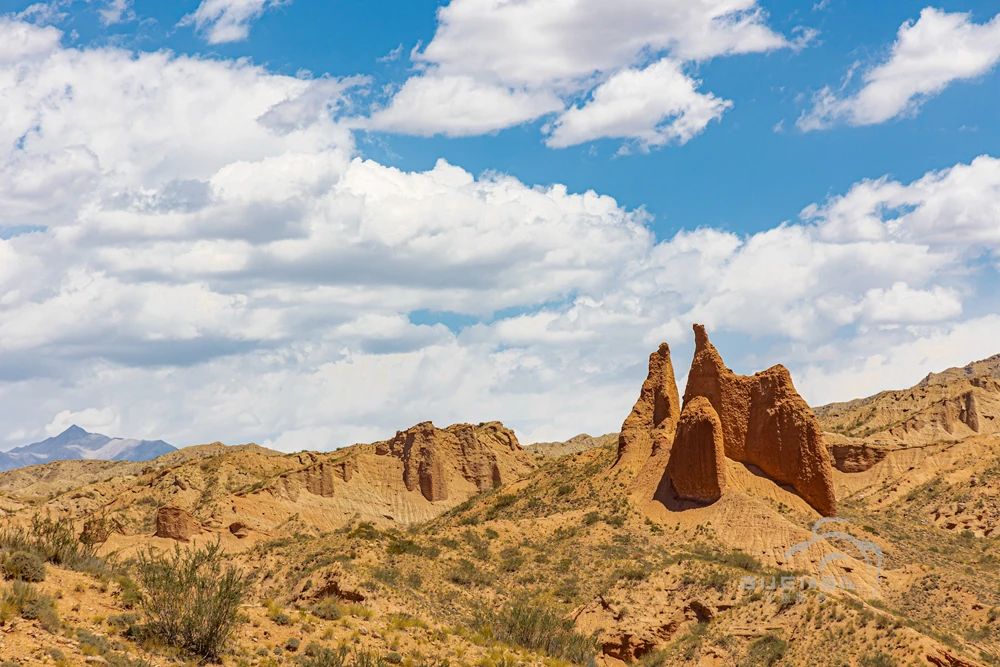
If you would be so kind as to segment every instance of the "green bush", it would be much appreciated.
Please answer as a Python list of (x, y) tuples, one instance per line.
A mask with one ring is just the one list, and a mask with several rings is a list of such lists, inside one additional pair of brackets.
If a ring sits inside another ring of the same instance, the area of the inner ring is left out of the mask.
[(0, 624), (5, 623), (16, 616), (31, 620), (36, 620), (47, 631), (54, 632), (58, 629), (60, 624), (53, 597), (41, 593), (32, 584), (22, 581), (14, 581), (10, 587), (4, 591), (0, 600)]
[(312, 641), (305, 649), (303, 655), (297, 657), (296, 662), (302, 667), (346, 667), (345, 659), (349, 650), (345, 647), (335, 650), (320, 645)]
[(563, 617), (556, 611), (539, 602), (518, 601), (494, 613), (485, 612), (476, 620), (481, 632), (497, 640), (529, 649), (543, 652), (550, 656), (582, 665), (593, 665), (598, 648), (596, 639), (575, 632), (572, 620)]
[(57, 519), (35, 515), (29, 528), (9, 525), (0, 530), (0, 548), (12, 551), (31, 552), (44, 561), (79, 571), (94, 573), (105, 573), (108, 568), (107, 563), (96, 555), (98, 545), (81, 543), (75, 533), (72, 521), (68, 518)]
[(118, 595), (120, 603), (127, 609), (132, 609), (140, 604), (142, 597), (141, 591), (135, 581), (129, 577), (124, 575), (117, 578), (117, 582), (119, 586), (119, 591)]
[(311, 610), (313, 614), (319, 618), (326, 620), (338, 620), (343, 615), (343, 611), (335, 598), (331, 597), (327, 597), (314, 604)]
[(746, 659), (741, 663), (742, 667), (769, 667), (779, 662), (783, 657), (788, 647), (787, 642), (773, 635), (765, 635), (752, 643)]
[(45, 566), (43, 560), (33, 553), (24, 551), (15, 551), (5, 557), (2, 566), (4, 578), (9, 579), (15, 579), (30, 582), (42, 582), (45, 578)]
[(145, 617), (145, 633), (168, 645), (178, 647), (204, 659), (217, 659), (239, 623), (238, 611), (249, 590), (249, 577), (230, 565), (224, 567), (220, 543), (203, 548), (182, 550), (178, 545), (168, 556), (151, 550), (140, 553), (136, 562), (137, 580), (143, 592), (139, 605)]

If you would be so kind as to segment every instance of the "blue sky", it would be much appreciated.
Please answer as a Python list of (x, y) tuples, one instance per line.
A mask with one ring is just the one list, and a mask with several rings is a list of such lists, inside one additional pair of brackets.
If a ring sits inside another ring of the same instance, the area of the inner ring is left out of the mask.
[[(1000, 102), (1000, 73), (996, 69), (970, 82), (960, 82), (922, 104), (920, 113), (872, 127), (836, 127), (824, 132), (795, 132), (793, 123), (814, 91), (824, 85), (837, 85), (853, 63), (882, 60), (902, 22), (916, 19), (926, 2), (861, 3), (832, 0), (826, 3), (761, 2), (774, 29), (790, 34), (798, 25), (819, 31), (809, 48), (718, 59), (701, 65), (696, 72), (706, 87), (735, 102), (724, 121), (684, 146), (616, 158), (619, 141), (608, 139), (560, 150), (547, 149), (538, 139), (543, 120), (473, 138), (411, 137), (377, 132), (359, 139), (362, 153), (387, 164), (415, 170), (429, 169), (440, 156), (475, 173), (498, 169), (531, 184), (565, 183), (574, 190), (596, 189), (631, 207), (644, 207), (654, 216), (653, 228), (664, 237), (682, 228), (709, 225), (739, 231), (757, 231), (796, 217), (803, 205), (843, 191), (857, 180), (888, 175), (908, 182), (928, 171), (1000, 151), (1000, 128), (995, 111)], [(104, 27), (90, 2), (73, 2), (60, 26), (79, 33), (78, 45), (118, 44), (141, 50), (168, 48), (179, 53), (224, 58), (249, 58), (273, 71), (293, 75), (301, 70), (336, 76), (371, 75), (379, 85), (398, 83), (413, 69), (406, 53), (434, 38), (436, 9), (445, 2), (412, 1), (383, 3), (375, 13), (365, 0), (298, 0), (266, 12), (253, 23), (249, 39), (210, 46), (191, 27), (177, 27), (178, 21), (199, 6), (197, 1), (164, 3), (138, 0), (132, 8), (140, 19)], [(996, 3), (985, 2), (937, 2), (932, 5), (948, 12), (970, 12), (974, 21), (984, 22), (996, 15)], [(0, 11), (21, 12), (32, 3), (2, 1)], [(402, 44), (401, 57), (391, 62), (378, 62)], [(786, 131), (774, 131), (779, 122)]]
[[(0, 128), (0, 204), (0, 256), (12, 269), (0, 275), (0, 395), (12, 397), (0, 449), (81, 420), (87, 426), (179, 441), (252, 439), (284, 448), (323, 448), (383, 435), (412, 421), (504, 419), (529, 440), (616, 429), (641, 378), (645, 351), (667, 337), (683, 382), (691, 319), (705, 320), (738, 371), (785, 361), (812, 402), (847, 398), (917, 379), (930, 370), (997, 352), (1000, 135), (1000, 20), (993, 2), (705, 2), (629, 0), (610, 18), (598, 2), (582, 0), (570, 16), (553, 0), (529, 0), (530, 14), (511, 20), (502, 0), (435, 2), (213, 0), (168, 3), (138, 0), (56, 0), (40, 3), (1, 1), (0, 91), (16, 110)], [(156, 384), (205, 387), (200, 406), (155, 395)], [(330, 395), (309, 409), (301, 406), (322, 390)], [(365, 408), (336, 402), (346, 393)]]

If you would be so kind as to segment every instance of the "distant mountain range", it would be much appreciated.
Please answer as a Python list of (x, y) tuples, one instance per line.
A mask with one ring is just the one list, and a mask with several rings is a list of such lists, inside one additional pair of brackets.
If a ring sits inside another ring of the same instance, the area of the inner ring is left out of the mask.
[(77, 425), (73, 425), (58, 435), (4, 452), (0, 452), (0, 471), (61, 460), (92, 459), (138, 461), (149, 460), (176, 450), (173, 446), (161, 440), (143, 440), (127, 438), (114, 438), (100, 434), (88, 432)]

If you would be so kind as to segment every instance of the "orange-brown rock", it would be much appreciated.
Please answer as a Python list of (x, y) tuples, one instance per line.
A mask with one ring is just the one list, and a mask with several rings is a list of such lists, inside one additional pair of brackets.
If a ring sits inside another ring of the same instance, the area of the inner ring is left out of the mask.
[(334, 462), (319, 462), (296, 472), (295, 476), (303, 483), (307, 491), (315, 495), (326, 497), (333, 497), (336, 481), (345, 482), (350, 481), (356, 467), (356, 462), (351, 458), (342, 461)]
[(869, 469), (884, 459), (890, 450), (883, 448), (878, 448), (859, 443), (847, 442), (843, 443), (830, 443), (828, 448), (834, 461), (834, 466), (842, 472), (851, 473), (862, 472)]
[(529, 457), (522, 449), (513, 432), (498, 422), (490, 422), (477, 425), (457, 424), (441, 429), (427, 421), (400, 432), (390, 440), (376, 444), (376, 454), (399, 457), (403, 463), (403, 481), (408, 491), (418, 490), (429, 501), (448, 500), (450, 480), (459, 477), (474, 485), (477, 491), (492, 489), (510, 481), (529, 466)]
[(681, 413), (667, 466), (667, 473), (678, 497), (701, 502), (714, 502), (720, 498), (726, 486), (725, 467), (725, 451), (722, 427), (719, 416), (708, 399), (702, 396), (696, 396), (685, 403)]
[(834, 515), (836, 510), (831, 457), (824, 444), (821, 429), (814, 414), (795, 389), (789, 371), (780, 364), (750, 376), (737, 375), (726, 366), (701, 324), (694, 326), (696, 348), (684, 396), (685, 403), (699, 396), (708, 398), (721, 420), (726, 457), (755, 466), (774, 481), (792, 486), (798, 494), (823, 515)]
[(643, 465), (655, 451), (670, 447), (680, 414), (680, 402), (668, 344), (662, 342), (658, 349), (650, 354), (647, 379), (643, 383), (638, 399), (623, 423), (619, 438), (616, 466)]
[(180, 541), (189, 541), (191, 537), (200, 531), (200, 524), (189, 512), (177, 507), (166, 506), (158, 509), (156, 516), (156, 537), (168, 538)]
[(250, 530), (248, 526), (241, 522), (233, 522), (227, 527), (230, 533), (239, 539), (245, 539), (249, 534)]

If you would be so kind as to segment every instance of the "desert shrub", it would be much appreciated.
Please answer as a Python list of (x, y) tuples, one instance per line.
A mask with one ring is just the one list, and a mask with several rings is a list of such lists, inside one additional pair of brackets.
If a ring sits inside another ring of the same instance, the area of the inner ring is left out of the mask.
[(395, 539), (387, 545), (386, 551), (390, 555), (410, 554), (433, 559), (437, 558), (440, 554), (440, 549), (434, 546), (423, 546), (410, 539), (404, 539)]
[(105, 543), (116, 528), (114, 524), (105, 513), (91, 515), (85, 522), (78, 539), (81, 543), (89, 545), (99, 545)]
[(346, 659), (348, 651), (346, 647), (342, 647), (336, 650), (322, 646), (314, 642), (308, 645), (302, 654), (296, 658), (296, 663), (302, 667), (347, 667)]
[(348, 537), (352, 539), (375, 540), (379, 539), (383, 534), (370, 522), (362, 522), (348, 532)]
[(139, 605), (145, 617), (145, 632), (150, 636), (168, 645), (178, 647), (192, 654), (207, 659), (216, 659), (236, 628), (239, 621), (238, 609), (248, 593), (249, 577), (230, 565), (224, 566), (220, 543), (201, 548), (182, 550), (178, 545), (171, 554), (161, 554), (150, 549), (139, 554), (135, 567), (142, 594)]
[(45, 580), (45, 565), (41, 558), (32, 552), (20, 551), (15, 551), (6, 556), (3, 560), (2, 567), (4, 578), (9, 579), (15, 579), (30, 582), (39, 582)]
[(365, 651), (357, 651), (353, 657), (351, 664), (350, 662), (351, 667), (387, 667), (389, 663), (385, 660), (374, 653)]
[(393, 587), (397, 585), (401, 574), (397, 568), (389, 566), (380, 566), (373, 569), (372, 575), (376, 580), (385, 584), (388, 586)]
[(134, 580), (125, 574), (117, 578), (117, 582), (119, 586), (118, 596), (121, 604), (127, 609), (131, 609), (137, 606), (141, 601), (142, 595), (138, 586)]
[(741, 664), (744, 667), (769, 667), (781, 660), (788, 648), (787, 642), (773, 635), (768, 634), (758, 639), (751, 644), (747, 657)]
[(314, 604), (311, 609), (312, 613), (319, 618), (326, 620), (339, 620), (343, 614), (343, 611), (335, 598), (331, 597), (326, 597)]
[(488, 579), (486, 575), (480, 571), (478, 567), (472, 562), (467, 559), (458, 559), (447, 575), (448, 580), (460, 586), (479, 585), (486, 583)]
[(287, 640), (284, 647), (287, 651), (293, 652), (298, 650), (301, 642), (298, 638), (292, 637)]
[(641, 667), (668, 667), (671, 663), (667, 651), (663, 650), (656, 650), (645, 654), (635, 663)]
[(12, 551), (24, 551), (32, 553), (45, 561), (75, 570), (97, 574), (107, 573), (108, 568), (107, 563), (96, 555), (97, 545), (81, 543), (75, 533), (72, 521), (66, 518), (60, 519), (37, 515), (33, 517), (29, 528), (9, 525), (0, 530), (0, 547)]
[(514, 547), (507, 547), (500, 552), (500, 568), (506, 572), (514, 572), (520, 569), (524, 563), (525, 559), (518, 548)]
[(898, 664), (896, 660), (890, 656), (882, 652), (876, 652), (878, 653), (869, 654), (862, 657), (859, 663), (860, 667), (894, 667)]
[(5, 589), (0, 599), (0, 624), (4, 624), (17, 616), (30, 620), (36, 620), (46, 631), (55, 632), (60, 625), (53, 598), (38, 591), (32, 584), (22, 581), (14, 581), (10, 587)]
[(497, 640), (529, 649), (543, 652), (550, 656), (578, 664), (593, 665), (598, 647), (595, 639), (578, 633), (574, 629), (572, 620), (565, 618), (553, 609), (540, 602), (518, 601), (495, 612), (482, 612), (477, 621), (480, 631)]

